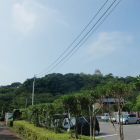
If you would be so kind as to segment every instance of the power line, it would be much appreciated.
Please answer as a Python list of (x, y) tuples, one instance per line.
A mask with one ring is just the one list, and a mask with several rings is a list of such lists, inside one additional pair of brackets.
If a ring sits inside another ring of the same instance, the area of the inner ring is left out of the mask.
[(77, 51), (88, 39), (100, 26), (107, 18), (114, 10), (119, 4), (122, 0), (119, 0), (119, 1), (107, 15), (100, 23), (93, 31), (82, 43), (81, 45), (80, 43), (80, 46), (67, 58), (55, 71), (59, 69), (62, 65), (64, 65), (65, 62), (66, 64), (66, 60), (67, 62), (69, 58), (73, 55), (74, 55), (75, 51), (76, 53)]
[(76, 38), (68, 47), (55, 61), (46, 69), (43, 71), (35, 75), (39, 75), (47, 70), (52, 66), (65, 54), (76, 41), (82, 34), (92, 22), (97, 16), (106, 4), (107, 4), (108, 0), (105, 1), (105, 2), (94, 16), (86, 26)]
[(78, 45), (82, 42), (85, 38), (93, 29), (104, 16), (106, 14), (116, 1), (117, 0), (114, 0), (111, 4), (107, 9), (97, 21), (90, 29), (78, 43), (74, 46), (70, 52), (68, 52), (68, 54), (64, 57), (62, 58), (64, 59), (62, 59), (54, 66), (49, 70), (43, 74), (40, 76), (42, 76), (48, 73), (53, 69), (59, 65), (63, 60), (67, 58)]

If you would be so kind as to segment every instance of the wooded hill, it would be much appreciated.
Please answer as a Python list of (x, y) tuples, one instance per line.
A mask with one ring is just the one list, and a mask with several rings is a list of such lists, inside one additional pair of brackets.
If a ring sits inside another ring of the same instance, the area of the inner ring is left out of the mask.
[[(123, 77), (113, 76), (113, 74), (109, 74), (104, 76), (102, 75), (95, 75), (80, 73), (81, 74), (67, 73), (69, 74), (52, 73), (53, 74), (49, 74), (44, 77), (35, 79), (35, 99), (34, 104), (47, 103), (52, 102), (56, 99), (65, 94), (72, 94), (80, 91), (81, 90), (85, 90), (92, 89), (96, 87), (101, 86), (108, 84), (115, 83), (124, 83), (128, 84), (133, 81), (132, 80), (132, 76), (128, 76), (124, 78)], [(13, 109), (18, 108), (24, 108), (30, 105), (31, 105), (31, 100), (33, 84), (33, 77), (32, 79), (28, 79), (22, 84), (18, 82), (12, 83), (11, 85), (3, 86), (0, 87), (0, 113), (3, 109), (3, 112), (12, 112)]]

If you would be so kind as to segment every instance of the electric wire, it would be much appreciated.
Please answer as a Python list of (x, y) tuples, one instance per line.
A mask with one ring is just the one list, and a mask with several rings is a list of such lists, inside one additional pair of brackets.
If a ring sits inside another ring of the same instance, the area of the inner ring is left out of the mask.
[(68, 47), (55, 61), (47, 68), (43, 71), (37, 74), (36, 75), (36, 76), (39, 75), (47, 70), (52, 66), (65, 54), (76, 41), (83, 33), (92, 22), (97, 16), (106, 4), (107, 4), (108, 0), (105, 1), (105, 2), (94, 16), (86, 26), (80, 33), (76, 38)]
[[(60, 60), (62, 61), (60, 61), (53, 67), (45, 73), (43, 75), (47, 74), (48, 73), (56, 67), (66, 58), (67, 58), (68, 54), (69, 56), (73, 50), (81, 43), (84, 39), (92, 30), (103, 17), (113, 5), (116, 1), (117, 0), (114, 0), (111, 4), (103, 14), (92, 27), (84, 36), (77, 44), (75, 47), (73, 47), (71, 51), (62, 59)], [(41, 76), (42, 76), (42, 75), (41, 74)]]
[(80, 46), (67, 58), (57, 69), (56, 68), (54, 72), (64, 65), (70, 58), (70, 56), (71, 58), (73, 54), (74, 55), (82, 45), (88, 40), (91, 36), (101, 25), (107, 18), (114, 10), (119, 4), (122, 0), (119, 0), (119, 1), (112, 9), (107, 15), (100, 23), (92, 32), (82, 43), (81, 45), (80, 43)]
[(83, 44), (88, 40), (91, 36), (101, 25), (108, 17), (114, 10), (119, 4), (122, 0), (119, 0), (119, 1), (107, 15), (100, 23), (92, 32), (82, 43), (82, 45), (81, 43), (79, 47), (78, 45), (78, 47), (66, 60), (57, 68), (56, 68), (54, 72), (64, 65), (70, 58), (70, 56), (71, 58), (73, 54), (74, 55)]
[[(48, 73), (60, 64), (63, 60), (67, 58), (75, 48), (82, 42), (85, 38), (92, 30), (97, 24), (104, 16), (106, 14), (116, 1), (117, 0), (114, 0), (111, 4), (107, 9), (97, 21), (90, 29), (84, 36), (75, 46), (75, 47), (73, 47), (71, 51), (64, 57), (62, 58), (64, 59), (62, 59), (54, 66), (49, 70), (43, 74), (41, 76), (46, 74)], [(39, 76), (39, 77), (40, 77), (40, 76)]]

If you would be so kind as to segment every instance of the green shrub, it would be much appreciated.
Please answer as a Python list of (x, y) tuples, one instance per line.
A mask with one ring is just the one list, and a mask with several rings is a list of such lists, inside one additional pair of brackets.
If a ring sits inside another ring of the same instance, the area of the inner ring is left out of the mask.
[[(17, 132), (24, 138), (28, 140), (74, 140), (74, 138), (70, 138), (70, 135), (66, 133), (59, 133), (57, 134), (46, 129), (34, 126), (35, 125), (31, 124), (28, 122), (21, 120), (23, 121), (14, 121), (13, 124), (13, 129)], [(89, 137), (87, 136), (81, 136), (81, 139), (79, 140), (89, 140)]]
[(20, 109), (14, 109), (13, 114), (13, 121), (17, 120), (21, 120), (21, 114)]
[(13, 119), (8, 119), (8, 125), (9, 127), (13, 127)]

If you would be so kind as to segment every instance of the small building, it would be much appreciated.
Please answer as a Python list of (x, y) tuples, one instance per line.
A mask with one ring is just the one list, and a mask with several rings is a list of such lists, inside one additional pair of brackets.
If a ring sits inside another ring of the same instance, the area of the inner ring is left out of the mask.
[(96, 69), (94, 73), (94, 75), (102, 75), (99, 69)]
[[(119, 101), (119, 99), (107, 98), (103, 98), (105, 99), (98, 99), (99, 102), (100, 100), (101, 104), (98, 102), (97, 101), (94, 105), (95, 108), (100, 108), (102, 103), (103, 107), (104, 106), (101, 110), (98, 115), (101, 115), (105, 113), (109, 110), (111, 111), (109, 112), (117, 112), (118, 111), (116, 105), (117, 101), (118, 103)], [(123, 99), (119, 102), (124, 103), (127, 102)]]

